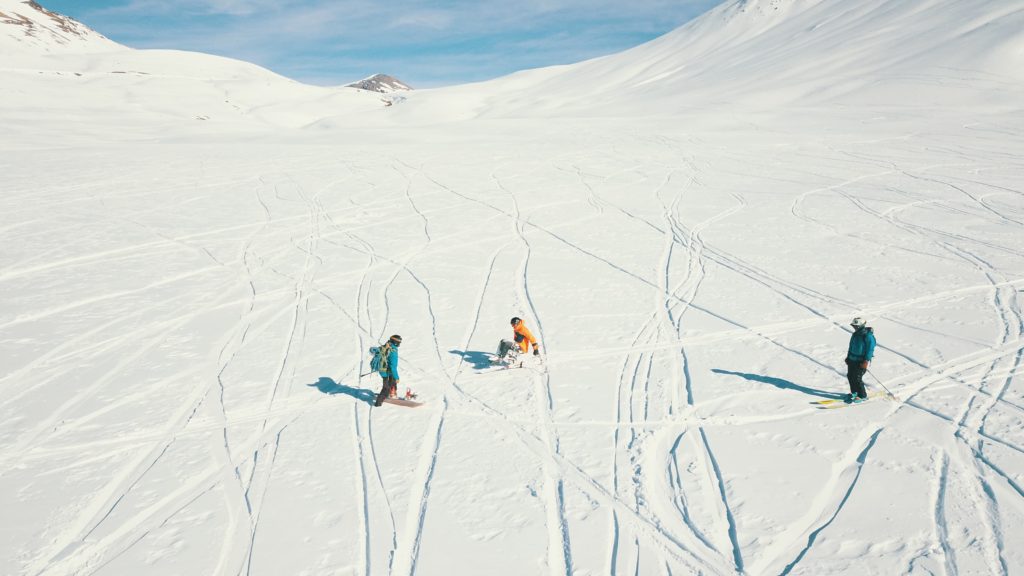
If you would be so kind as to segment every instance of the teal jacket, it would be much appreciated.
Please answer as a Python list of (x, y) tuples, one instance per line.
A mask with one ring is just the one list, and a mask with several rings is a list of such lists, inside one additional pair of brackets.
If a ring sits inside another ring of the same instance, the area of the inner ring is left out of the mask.
[(392, 344), (387, 358), (387, 370), (383, 370), (379, 371), (379, 375), (383, 378), (387, 378), (389, 376), (399, 381), (398, 362), (399, 362), (398, 347)]
[(873, 357), (876, 341), (871, 327), (865, 327), (855, 331), (851, 337), (848, 350), (847, 361), (858, 362), (871, 361)]

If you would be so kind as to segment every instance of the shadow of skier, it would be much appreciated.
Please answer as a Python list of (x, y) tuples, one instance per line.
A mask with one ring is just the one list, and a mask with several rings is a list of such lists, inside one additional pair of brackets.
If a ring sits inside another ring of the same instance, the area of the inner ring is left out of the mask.
[(828, 399), (842, 399), (846, 397), (846, 394), (821, 390), (799, 385), (783, 379), (760, 375), (730, 371), (719, 369), (710, 370), (715, 373), (729, 375), (738, 376), (750, 381), (768, 384), (781, 389), (793, 390), (810, 395)]
[(340, 394), (347, 395), (373, 405), (377, 393), (371, 390), (355, 388), (340, 384), (336, 382), (330, 377), (320, 377), (316, 383), (309, 384), (306, 386), (315, 387), (322, 393), (331, 395)]
[(461, 356), (464, 361), (473, 365), (473, 368), (478, 370), (487, 368), (492, 366), (491, 361), (491, 354), (480, 351), (470, 351), (450, 350), (450, 353)]

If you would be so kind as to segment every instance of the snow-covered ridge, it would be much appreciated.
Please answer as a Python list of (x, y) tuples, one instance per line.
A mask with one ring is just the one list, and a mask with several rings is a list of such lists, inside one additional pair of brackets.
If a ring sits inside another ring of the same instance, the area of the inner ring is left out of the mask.
[(123, 126), (139, 126), (151, 131), (154, 126), (173, 124), (197, 127), (197, 121), (251, 126), (304, 127), (326, 116), (343, 116), (352, 112), (379, 109), (386, 105), (376, 95), (345, 88), (329, 88), (306, 85), (284, 77), (255, 64), (221, 56), (177, 50), (136, 50), (113, 42), (79, 22), (50, 11), (35, 2), (0, 0), (0, 98), (6, 105), (9, 116), (0, 117), (0, 125), (15, 134), (51, 125), (44, 120), (66, 114), (80, 118), (79, 131), (84, 131), (85, 122), (95, 125), (96, 134), (112, 134), (107, 127), (112, 121)]
[(1020, 0), (981, 0), (969, 2), (946, 0), (729, 0), (680, 28), (633, 49), (572, 65), (526, 71), (476, 86), (470, 90), (487, 103), (479, 106), (484, 115), (545, 115), (557, 109), (568, 113), (629, 115), (677, 113), (695, 106), (747, 104), (764, 109), (793, 105), (841, 104), (845, 105), (886, 104), (900, 106), (978, 104), (1015, 108), (1024, 100), (1024, 3)]
[(0, 46), (5, 52), (14, 51), (25, 51), (55, 53), (64, 52), (90, 52), (116, 50), (124, 47), (110, 40), (86, 26), (70, 18), (46, 9), (35, 1), (9, 0), (0, 0)]

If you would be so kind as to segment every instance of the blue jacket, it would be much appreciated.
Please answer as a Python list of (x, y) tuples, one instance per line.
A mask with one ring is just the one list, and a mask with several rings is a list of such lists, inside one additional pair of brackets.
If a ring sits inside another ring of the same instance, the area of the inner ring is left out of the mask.
[(876, 341), (871, 327), (865, 327), (855, 331), (851, 337), (848, 350), (847, 360), (855, 362), (871, 361), (873, 357)]
[(379, 375), (383, 378), (390, 376), (396, 380), (399, 380), (398, 364), (399, 362), (398, 347), (392, 344), (387, 358), (387, 363), (388, 369), (379, 371)]

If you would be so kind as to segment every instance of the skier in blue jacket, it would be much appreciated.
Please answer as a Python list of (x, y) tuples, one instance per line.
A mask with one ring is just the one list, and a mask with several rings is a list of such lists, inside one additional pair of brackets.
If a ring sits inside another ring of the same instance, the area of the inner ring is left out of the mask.
[(400, 380), (398, 369), (399, 358), (398, 353), (398, 349), (402, 341), (401, 336), (396, 334), (391, 336), (385, 346), (386, 350), (382, 350), (384, 360), (378, 373), (382, 377), (383, 383), (382, 388), (376, 399), (375, 406), (381, 406), (385, 398), (396, 395), (397, 387)]
[(856, 317), (851, 322), (854, 332), (851, 337), (845, 362), (848, 368), (848, 378), (850, 389), (849, 402), (859, 402), (865, 400), (867, 396), (863, 378), (873, 357), (876, 342), (872, 328), (867, 326), (866, 321), (860, 317)]

